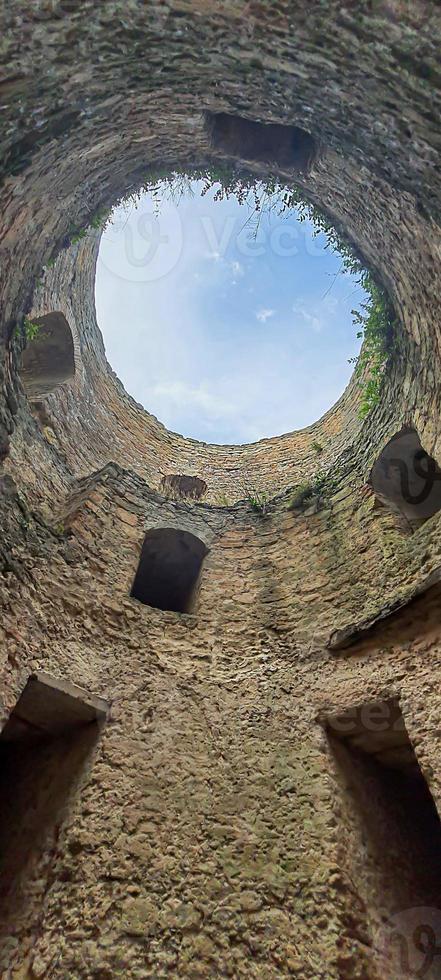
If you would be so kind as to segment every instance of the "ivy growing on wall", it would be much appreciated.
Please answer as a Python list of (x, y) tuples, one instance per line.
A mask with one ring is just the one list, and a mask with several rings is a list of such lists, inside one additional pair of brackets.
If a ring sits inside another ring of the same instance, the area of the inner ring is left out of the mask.
[(101, 210), (92, 215), (82, 227), (78, 227), (75, 225), (71, 225), (60, 250), (49, 259), (46, 264), (46, 268), (52, 268), (60, 251), (64, 251), (72, 245), (77, 244), (85, 238), (90, 229), (104, 230), (111, 214), (111, 210)]
[(24, 322), (24, 328), (26, 339), (29, 343), (34, 340), (38, 337), (41, 328), (41, 324), (31, 320), (29, 317), (25, 317)]
[(367, 301), (358, 308), (352, 310), (353, 321), (357, 328), (357, 337), (362, 340), (362, 346), (359, 356), (352, 359), (362, 392), (360, 415), (363, 419), (379, 401), (382, 379), (387, 361), (394, 319), (393, 311), (386, 292), (377, 284), (370, 271), (366, 269), (355, 255), (349, 244), (345, 242), (323, 214), (313, 205), (304, 201), (297, 190), (286, 190), (283, 195), (283, 208), (289, 210), (296, 209), (300, 221), (310, 220), (314, 226), (316, 235), (323, 233), (327, 240), (326, 247), (338, 253), (341, 258), (343, 270), (353, 274), (367, 295)]
[(309, 506), (314, 505), (318, 508), (326, 498), (332, 496), (338, 487), (341, 476), (340, 469), (334, 467), (331, 471), (322, 469), (317, 471), (310, 479), (294, 486), (288, 504), (288, 510), (300, 512)]

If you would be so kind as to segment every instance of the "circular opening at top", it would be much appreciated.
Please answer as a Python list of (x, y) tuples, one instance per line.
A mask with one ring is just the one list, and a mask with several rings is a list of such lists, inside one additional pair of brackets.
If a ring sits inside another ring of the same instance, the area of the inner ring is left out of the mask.
[(96, 290), (97, 315), (110, 363), (131, 395), (173, 431), (214, 444), (241, 444), (280, 434), (315, 423), (337, 400), (347, 385), (360, 349), (362, 332), (352, 311), (361, 309), (367, 297), (356, 271), (310, 212), (288, 201), (286, 188), (243, 182), (231, 194), (225, 192), (225, 184), (215, 179), (177, 176), (160, 181), (114, 210), (102, 236), (97, 267)]

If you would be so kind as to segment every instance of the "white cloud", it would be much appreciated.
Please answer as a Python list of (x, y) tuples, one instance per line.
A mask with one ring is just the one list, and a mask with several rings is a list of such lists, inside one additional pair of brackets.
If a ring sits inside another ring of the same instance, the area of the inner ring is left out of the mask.
[(320, 332), (323, 328), (324, 324), (324, 320), (311, 313), (305, 308), (295, 303), (292, 308), (293, 312), (298, 316), (300, 316), (307, 325), (316, 332)]
[(260, 322), (265, 323), (267, 319), (268, 319), (275, 315), (276, 311), (274, 309), (262, 308), (256, 312), (256, 319)]
[(234, 416), (237, 410), (235, 405), (230, 400), (217, 395), (203, 384), (196, 386), (180, 381), (155, 384), (150, 390), (149, 394), (155, 397), (164, 398), (183, 409), (194, 409), (201, 410), (212, 418), (217, 419), (223, 416)]
[(245, 270), (241, 262), (235, 260), (230, 263), (230, 267), (232, 272), (234, 276), (238, 278), (242, 278), (245, 274)]
[(293, 304), (292, 311), (298, 316), (302, 318), (304, 323), (314, 331), (319, 333), (327, 327), (336, 313), (338, 308), (338, 303), (337, 299), (331, 296), (326, 296), (321, 300), (310, 305), (308, 309), (304, 300)]

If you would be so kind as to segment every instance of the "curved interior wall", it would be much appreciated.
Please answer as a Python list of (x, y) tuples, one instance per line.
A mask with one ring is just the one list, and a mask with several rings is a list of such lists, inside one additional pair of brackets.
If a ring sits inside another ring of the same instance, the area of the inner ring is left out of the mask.
[[(435, 802), (441, 801), (438, 735), (440, 650), (438, 514), (410, 535), (367, 485), (372, 466), (391, 437), (405, 426), (414, 426), (425, 450), (441, 463), (438, 294), (440, 190), (435, 168), (439, 148), (436, 52), (441, 33), (436, 3), (414, 3), (411, 10), (394, 0), (361, 10), (334, 3), (323, 20), (323, 4), (260, 4), (246, 13), (235, 2), (222, 9), (175, 1), (167, 7), (84, 3), (25, 13), (13, 1), (3, 31), (10, 68), (3, 83), (5, 180), (1, 190), (3, 355), (0, 411), (1, 491), (2, 714), (6, 719), (33, 671), (42, 669), (112, 702), (110, 717), (56, 823), (46, 822), (28, 869), (3, 918), (3, 967), (30, 977), (199, 976), (396, 978), (396, 965), (381, 963), (376, 937), (399, 905), (426, 904), (428, 895), (397, 884), (377, 862), (325, 734), (327, 716), (365, 702), (399, 697), (406, 725)], [(310, 174), (295, 180), (349, 237), (389, 291), (399, 320), (380, 405), (360, 423), (353, 383), (329, 414), (309, 430), (243, 447), (209, 447), (171, 433), (130, 399), (106, 364), (92, 304), (97, 235), (61, 254), (38, 286), (42, 268), (75, 228), (141, 182), (149, 165), (202, 162), (211, 155), (202, 114), (204, 109), (304, 127), (322, 144)], [(194, 533), (207, 547), (195, 615), (167, 612), (138, 604), (129, 596), (146, 530), (163, 527)], [(75, 379), (45, 399), (43, 415), (32, 416), (19, 379), (23, 313), (42, 316), (54, 309), (64, 313), (74, 335)], [(326, 497), (299, 513), (287, 509), (290, 488), (317, 472), (312, 440), (321, 441), (332, 478)], [(204, 478), (210, 491), (204, 503), (170, 501), (160, 491), (160, 479), (173, 471)], [(255, 512), (240, 491), (242, 470), (274, 498), (264, 515)], [(216, 505), (225, 493), (233, 506)]]

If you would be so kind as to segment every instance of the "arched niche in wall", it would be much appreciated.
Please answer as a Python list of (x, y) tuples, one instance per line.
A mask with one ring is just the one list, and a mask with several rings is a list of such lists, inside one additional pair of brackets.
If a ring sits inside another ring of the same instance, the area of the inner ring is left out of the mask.
[(131, 592), (132, 597), (147, 605), (164, 610), (187, 613), (193, 610), (202, 563), (208, 551), (206, 545), (197, 537), (189, 532), (170, 528), (160, 528), (148, 531), (144, 540), (138, 567)]
[(441, 509), (441, 470), (435, 460), (423, 449), (417, 432), (411, 428), (405, 428), (392, 438), (386, 445), (371, 472), (370, 483), (377, 497), (391, 510), (405, 517), (411, 525), (418, 526)]
[(21, 379), (28, 398), (33, 401), (46, 396), (75, 375), (75, 362), (73, 338), (68, 322), (64, 314), (58, 311), (54, 311), (43, 316), (31, 319), (38, 329), (35, 336), (29, 340), (22, 356), (21, 369)]

